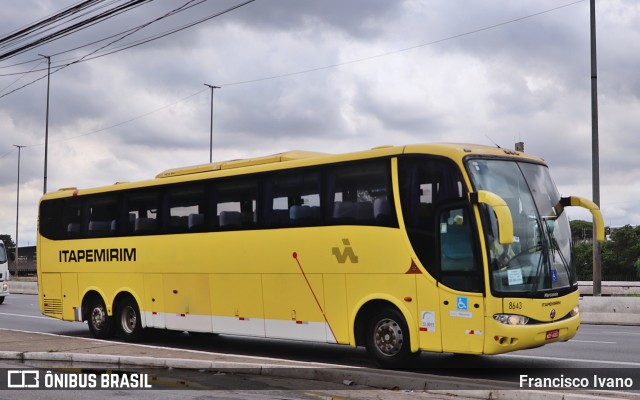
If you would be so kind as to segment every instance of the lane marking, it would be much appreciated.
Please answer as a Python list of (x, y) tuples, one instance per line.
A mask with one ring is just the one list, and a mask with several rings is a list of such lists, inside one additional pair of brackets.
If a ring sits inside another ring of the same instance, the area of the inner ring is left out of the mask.
[(0, 315), (4, 315), (18, 317), (31, 318), (40, 319), (44, 319), (51, 320), (54, 318), (42, 316), (34, 316), (18, 314), (6, 313), (0, 313)]
[(631, 335), (640, 335), (640, 332), (630, 332), (614, 331), (610, 331), (606, 332), (607, 331), (601, 333), (610, 334), (614, 334)]
[(580, 340), (571, 339), (570, 342), (586, 343), (590, 343), (607, 344), (617, 344), (617, 342), (599, 341)]

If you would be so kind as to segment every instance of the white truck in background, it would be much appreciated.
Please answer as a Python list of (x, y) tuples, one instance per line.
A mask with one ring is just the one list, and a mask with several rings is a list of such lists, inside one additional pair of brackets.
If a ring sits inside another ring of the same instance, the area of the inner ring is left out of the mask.
[(4, 302), (5, 297), (9, 295), (9, 286), (8, 284), (9, 278), (8, 259), (6, 250), (3, 243), (0, 240), (0, 305)]

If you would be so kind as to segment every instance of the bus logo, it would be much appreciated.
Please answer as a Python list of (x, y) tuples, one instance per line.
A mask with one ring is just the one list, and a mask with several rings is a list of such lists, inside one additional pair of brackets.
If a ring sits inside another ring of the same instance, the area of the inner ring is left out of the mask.
[(345, 247), (343, 251), (338, 247), (332, 247), (332, 254), (335, 256), (338, 263), (343, 264), (348, 260), (352, 263), (358, 263), (358, 258), (352, 248), (350, 244), (349, 239), (345, 238), (341, 240)]

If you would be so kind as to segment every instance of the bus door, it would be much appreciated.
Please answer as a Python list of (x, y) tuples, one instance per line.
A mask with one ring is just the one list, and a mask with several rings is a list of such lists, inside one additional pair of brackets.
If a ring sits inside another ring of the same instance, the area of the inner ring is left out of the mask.
[(484, 316), (485, 306), (484, 302), (482, 264), (479, 258), (478, 246), (469, 207), (466, 205), (447, 208), (439, 213), (438, 225), (439, 233), (439, 283), (440, 315), (443, 351), (448, 352), (473, 353), (482, 353), (484, 338)]

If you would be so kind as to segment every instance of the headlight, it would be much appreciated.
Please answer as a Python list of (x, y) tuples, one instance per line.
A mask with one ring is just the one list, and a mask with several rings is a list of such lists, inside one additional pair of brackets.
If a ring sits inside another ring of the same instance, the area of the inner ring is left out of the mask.
[(505, 314), (496, 314), (492, 317), (497, 321), (504, 324), (511, 325), (526, 325), (530, 318), (523, 316), (519, 315)]
[(572, 310), (571, 309), (570, 316), (573, 317), (579, 315), (579, 306), (576, 305)]

